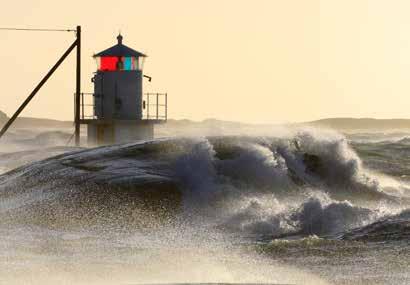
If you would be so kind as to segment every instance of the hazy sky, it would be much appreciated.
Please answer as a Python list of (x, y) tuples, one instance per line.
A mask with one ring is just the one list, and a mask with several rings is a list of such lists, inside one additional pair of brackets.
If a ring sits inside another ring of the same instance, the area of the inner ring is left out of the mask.
[[(0, 27), (74, 28), (80, 23), (83, 30), (83, 71), (82, 76), (83, 92), (92, 92), (91, 76), (96, 67), (91, 55), (115, 44), (118, 31), (122, 32), (125, 44), (149, 55), (145, 65), (145, 73), (154, 77), (151, 83), (145, 82), (144, 91), (169, 92), (169, 117), (195, 119), (214, 118), (252, 122), (277, 122), (311, 120), (327, 117), (345, 117), (410, 118), (410, 0), (210, 0), (90, 1), (69, 0), (26, 1), (14, 0), (3, 3), (0, 13)], [(0, 109), (11, 115), (32, 89), (74, 39), (73, 33), (36, 33), (0, 31), (1, 93)], [(74, 54), (73, 53), (27, 108), (22, 115), (72, 120), (75, 83)]]

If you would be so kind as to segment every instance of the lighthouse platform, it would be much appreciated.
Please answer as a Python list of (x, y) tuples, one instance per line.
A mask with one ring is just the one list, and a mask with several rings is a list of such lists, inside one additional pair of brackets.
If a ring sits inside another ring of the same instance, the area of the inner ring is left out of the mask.
[[(167, 122), (167, 93), (144, 93), (142, 103), (142, 112), (140, 118), (124, 119), (120, 116), (116, 117), (115, 112), (109, 116), (104, 116), (104, 105), (101, 103), (105, 102), (103, 94), (85, 93), (80, 93), (81, 100), (80, 111), (80, 123), (87, 125), (87, 129), (88, 145), (104, 145), (118, 143), (123, 143), (140, 140), (154, 139), (154, 125)], [(101, 102), (97, 103), (99, 99)]]

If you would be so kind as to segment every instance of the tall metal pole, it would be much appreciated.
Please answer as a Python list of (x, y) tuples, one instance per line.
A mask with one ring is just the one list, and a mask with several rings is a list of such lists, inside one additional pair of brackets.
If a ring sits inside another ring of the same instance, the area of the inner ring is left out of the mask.
[(5, 134), (8, 129), (16, 119), (19, 115), (33, 98), (41, 88), (66, 58), (75, 47), (78, 46), (78, 40), (77, 40), (72, 43), (72, 44), (56, 63), (49, 71), (34, 89), (13, 115), (7, 122), (3, 127), (0, 132), (0, 138)]
[(76, 146), (80, 146), (80, 104), (81, 82), (81, 26), (77, 26), (76, 31), (77, 40), (76, 59), (76, 84), (75, 105), (75, 116), (74, 120), (75, 124), (75, 142)]

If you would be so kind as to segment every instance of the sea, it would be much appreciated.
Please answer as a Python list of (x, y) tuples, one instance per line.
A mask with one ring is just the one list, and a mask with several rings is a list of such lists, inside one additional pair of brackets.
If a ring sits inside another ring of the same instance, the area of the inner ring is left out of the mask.
[(325, 129), (284, 127), (256, 132), (182, 135), (166, 135), (152, 140), (98, 147), (75, 147), (69, 144), (71, 133), (63, 130), (12, 130), (0, 143), (0, 284), (196, 284), (200, 283), (277, 284), (410, 284), (410, 131), (361, 131), (345, 133)]

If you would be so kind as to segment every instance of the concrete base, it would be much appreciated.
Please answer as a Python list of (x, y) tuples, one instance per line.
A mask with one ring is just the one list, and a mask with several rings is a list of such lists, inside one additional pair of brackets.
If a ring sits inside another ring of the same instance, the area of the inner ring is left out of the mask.
[(131, 142), (142, 140), (150, 140), (154, 138), (154, 123), (145, 121), (125, 120), (120, 120), (104, 121), (97, 120), (88, 123), (87, 131), (88, 137), (88, 145), (93, 146), (106, 145)]

